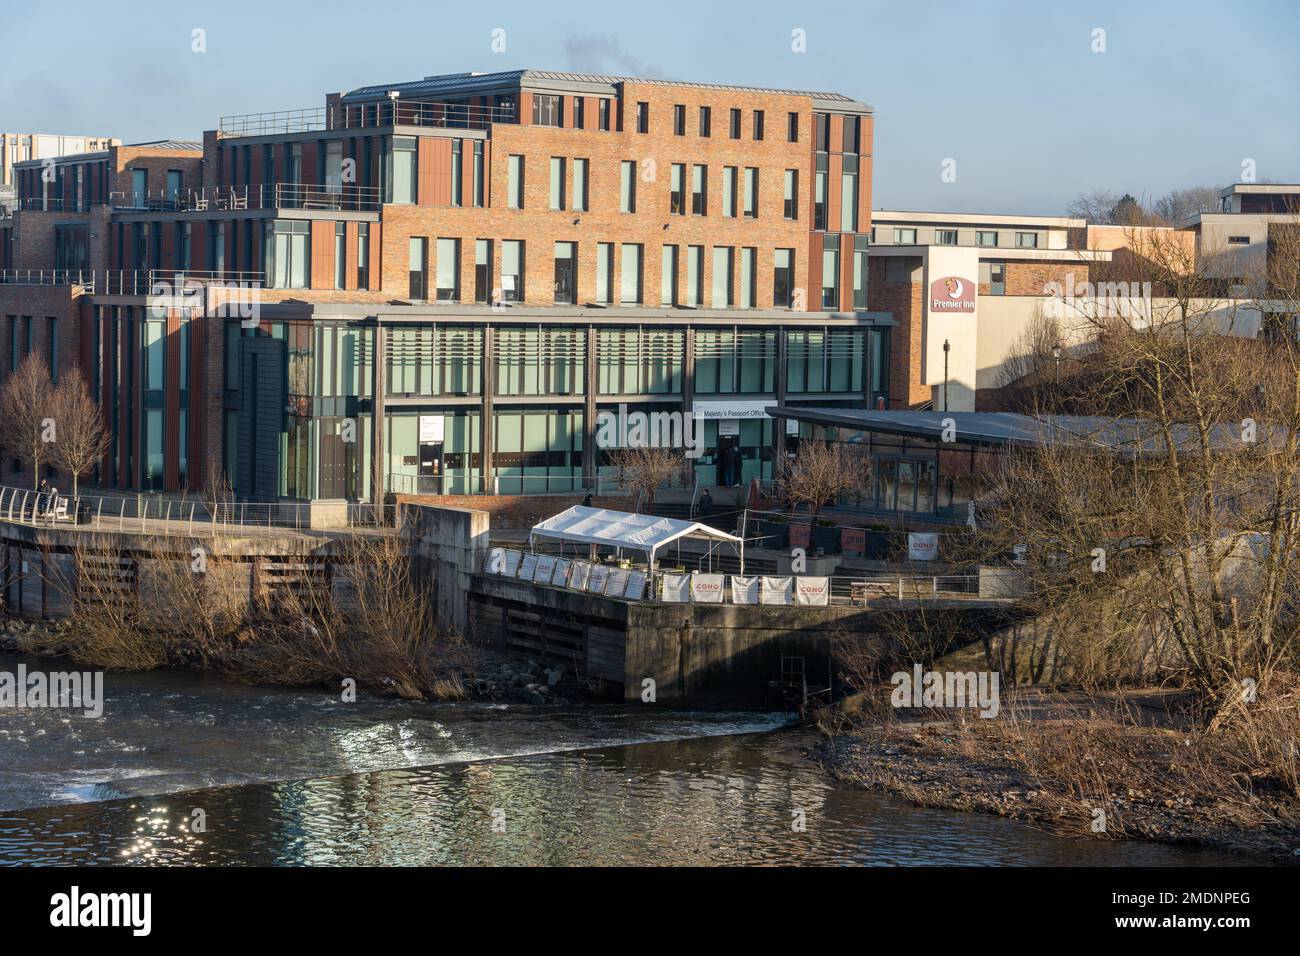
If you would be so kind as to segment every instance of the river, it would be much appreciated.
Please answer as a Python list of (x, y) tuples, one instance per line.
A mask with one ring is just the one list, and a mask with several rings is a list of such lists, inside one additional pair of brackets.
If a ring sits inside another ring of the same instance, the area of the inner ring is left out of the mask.
[[(351, 704), (320, 692), (247, 687), (188, 671), (106, 676), (104, 716), (94, 720), (66, 710), (0, 710), (0, 864), (437, 864), (520, 865), (887, 864), (1201, 865), (1240, 862), (1225, 855), (1157, 845), (1065, 839), (1001, 818), (919, 808), (835, 782), (806, 756), (816, 736), (771, 713), (584, 706), (549, 708), (479, 703), (415, 703), (364, 696)], [(0, 669), (51, 667), (16, 655), (0, 655)]]

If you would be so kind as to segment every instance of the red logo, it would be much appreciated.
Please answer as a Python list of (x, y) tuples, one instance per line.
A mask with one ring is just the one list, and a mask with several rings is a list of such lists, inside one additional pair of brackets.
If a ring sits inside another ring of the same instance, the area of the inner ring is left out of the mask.
[(958, 277), (942, 277), (935, 280), (930, 286), (930, 307), (932, 312), (963, 313), (974, 313), (976, 304), (975, 299), (976, 286), (970, 280)]

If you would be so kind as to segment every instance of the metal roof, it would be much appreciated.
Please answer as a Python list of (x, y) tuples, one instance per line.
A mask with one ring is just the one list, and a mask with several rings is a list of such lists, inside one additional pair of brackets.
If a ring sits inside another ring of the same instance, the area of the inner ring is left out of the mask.
[(676, 80), (524, 69), (489, 73), (474, 72), (429, 76), (420, 80), (367, 86), (355, 89), (344, 94), (341, 101), (347, 103), (384, 98), (391, 90), (406, 95), (464, 95), (506, 91), (513, 89), (549, 89), (586, 91), (613, 95), (617, 84), (631, 83), (811, 97), (817, 104), (856, 111), (872, 112), (872, 108), (843, 94), (736, 85), (700, 83)]
[[(1163, 438), (1156, 424), (1141, 419), (1059, 415), (1032, 416), (1014, 413), (996, 412), (889, 411), (855, 408), (778, 406), (767, 410), (770, 416), (847, 429), (944, 441), (945, 432), (952, 443), (993, 446), (1030, 445), (1073, 445), (1088, 448), (1158, 453), (1163, 451)], [(1224, 450), (1241, 447), (1240, 428), (1230, 425), (1219, 425), (1214, 428), (1211, 440), (1213, 446)], [(1174, 426), (1174, 441), (1185, 448), (1199, 440), (1191, 426)], [(1265, 428), (1259, 429), (1259, 442), (1264, 445), (1270, 440)]]
[(165, 150), (190, 151), (202, 151), (204, 145), (199, 141), (167, 139), (163, 140), (124, 144), (124, 148), (147, 148)]

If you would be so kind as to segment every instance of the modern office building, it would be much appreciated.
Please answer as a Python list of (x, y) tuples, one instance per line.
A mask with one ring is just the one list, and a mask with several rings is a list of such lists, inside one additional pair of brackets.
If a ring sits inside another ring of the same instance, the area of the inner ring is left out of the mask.
[[(867, 246), (871, 220), (872, 111), (845, 95), (523, 70), (433, 77), (331, 94), (319, 109), (223, 118), (197, 151), (154, 143), (154, 156), (109, 155), (103, 172), (63, 174), (53, 208), (20, 162), (20, 212), (0, 224), (7, 284), (0, 284), (0, 361), (7, 370), (33, 348), (82, 368), (109, 415), (114, 443), (98, 482), (115, 487), (166, 490), (201, 487), (214, 469), (225, 469), (238, 495), (252, 499), (374, 499), (390, 491), (513, 492), (576, 487), (604, 466), (609, 450), (595, 444), (599, 412), (675, 413), (704, 419), (704, 452), (693, 464), (702, 482), (715, 483), (727, 448), (739, 463), (738, 480), (770, 476), (787, 437), (765, 410), (779, 403), (887, 404), (890, 318), (868, 310)], [(85, 155), (63, 159), (70, 169), (102, 161)]]
[(13, 170), (15, 164), (23, 161), (44, 159), (104, 150), (121, 142), (108, 137), (60, 135), (56, 134), (0, 132), (0, 186), (15, 186)]

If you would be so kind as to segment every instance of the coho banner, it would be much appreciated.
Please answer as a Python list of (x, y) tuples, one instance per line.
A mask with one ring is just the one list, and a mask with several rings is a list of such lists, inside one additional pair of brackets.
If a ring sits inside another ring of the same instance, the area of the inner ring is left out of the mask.
[(555, 559), (554, 556), (539, 556), (533, 578), (535, 583), (550, 584), (554, 570)]
[(911, 532), (908, 536), (908, 556), (910, 561), (931, 561), (937, 558), (939, 536), (938, 532)]
[(693, 573), (691, 577), (691, 594), (693, 603), (722, 603), (723, 595), (724, 575)]
[(662, 598), (663, 602), (680, 603), (689, 603), (691, 590), (689, 574), (663, 573), (661, 577)]
[(760, 599), (760, 582), (758, 576), (745, 576), (731, 575), (731, 599), (733, 604), (758, 604)]
[(825, 606), (829, 604), (830, 586), (830, 581), (828, 577), (814, 576), (799, 576), (794, 579), (794, 587), (796, 603), (802, 606)]
[(790, 576), (782, 577), (774, 577), (764, 576), (761, 580), (761, 603), (773, 605), (791, 605), (793, 601), (793, 580)]

